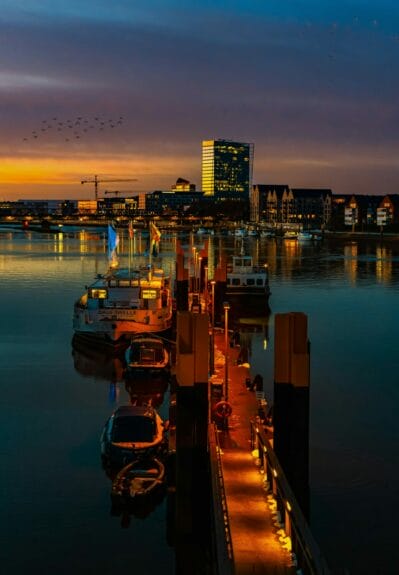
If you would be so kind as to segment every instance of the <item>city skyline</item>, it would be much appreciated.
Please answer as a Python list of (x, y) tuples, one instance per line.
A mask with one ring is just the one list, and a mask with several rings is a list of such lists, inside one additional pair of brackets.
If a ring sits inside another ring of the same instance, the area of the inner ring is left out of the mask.
[(91, 198), (91, 190), (79, 183), (97, 174), (104, 178), (134, 178), (138, 181), (121, 188), (136, 193), (170, 188), (177, 177), (184, 177), (201, 187), (201, 140), (222, 139), (255, 143), (253, 184), (285, 183), (293, 187), (331, 188), (335, 194), (351, 193), (390, 194), (399, 192), (399, 176), (396, 96), (399, 80), (392, 72), (399, 55), (399, 9), (392, 0), (340, 3), (303, 1), (300, 6), (294, 1), (264, 3), (253, 1), (186, 3), (152, 1), (138, 7), (121, 0), (111, 7), (102, 0), (71, 3), (5, 0), (0, 25), (3, 42), (0, 75), (0, 199), (11, 200), (23, 198)]

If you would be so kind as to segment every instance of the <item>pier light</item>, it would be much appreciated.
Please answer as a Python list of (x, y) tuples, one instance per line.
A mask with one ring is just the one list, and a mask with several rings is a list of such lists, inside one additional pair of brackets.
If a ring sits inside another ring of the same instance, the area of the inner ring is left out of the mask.
[[(211, 323), (210, 351), (210, 373), (213, 374), (215, 373), (215, 364), (214, 360), (215, 352), (214, 345), (215, 347), (214, 332), (215, 315), (214, 311), (215, 305), (214, 306), (215, 300), (215, 287), (216, 281), (211, 279), (211, 304), (212, 308)], [(206, 295), (207, 298), (207, 292)]]
[(198, 259), (198, 278), (197, 280), (198, 284), (196, 287), (196, 291), (200, 292), (201, 290), (201, 272), (202, 256), (199, 256)]
[(228, 302), (223, 302), (224, 313), (225, 347), (225, 400), (228, 401), (228, 362), (229, 356), (228, 352), (229, 348), (228, 335), (228, 313), (230, 309), (230, 306)]
[(278, 475), (276, 470), (274, 469), (272, 469), (272, 470), (273, 475), (276, 479)]
[(291, 512), (292, 508), (289, 502), (290, 501), (286, 501), (286, 507), (289, 512)]

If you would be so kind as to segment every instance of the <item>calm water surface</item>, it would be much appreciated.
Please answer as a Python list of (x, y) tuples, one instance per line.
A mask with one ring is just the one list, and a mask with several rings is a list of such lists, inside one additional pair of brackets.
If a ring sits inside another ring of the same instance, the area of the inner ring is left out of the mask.
[[(0, 563), (3, 571), (14, 574), (29, 572), (109, 574), (133, 565), (136, 573), (175, 573), (174, 549), (168, 545), (167, 505), (165, 499), (145, 518), (132, 516), (128, 528), (122, 528), (120, 518), (110, 516), (110, 481), (100, 466), (99, 438), (104, 422), (116, 406), (129, 401), (118, 361), (99, 363), (89, 352), (72, 350), (72, 308), (83, 287), (106, 268), (106, 246), (101, 234), (78, 233), (70, 236), (0, 232), (0, 420), (2, 465), (0, 475), (2, 520), (0, 524)], [(333, 567), (351, 574), (399, 573), (399, 556), (393, 510), (397, 504), (399, 424), (397, 416), (399, 359), (398, 346), (399, 244), (327, 242), (305, 245), (296, 242), (252, 239), (245, 242), (245, 251), (269, 263), (272, 293), (271, 302), (272, 313), (266, 328), (246, 336), (250, 345), (252, 374), (262, 373), (268, 398), (272, 398), (274, 313), (299, 310), (308, 314), (311, 349), (311, 522), (314, 535)], [(232, 252), (240, 248), (232, 238), (212, 238), (210, 247), (216, 259), (220, 251)], [(161, 245), (164, 269), (173, 271), (175, 238), (165, 238)], [(168, 390), (159, 397), (161, 415), (167, 416)], [(135, 252), (145, 250), (145, 238), (136, 238)]]

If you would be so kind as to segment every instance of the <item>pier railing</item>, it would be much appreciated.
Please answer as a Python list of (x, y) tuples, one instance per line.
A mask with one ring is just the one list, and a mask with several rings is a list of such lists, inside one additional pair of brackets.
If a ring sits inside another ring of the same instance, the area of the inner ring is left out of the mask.
[(305, 575), (330, 575), (330, 570), (318, 546), (313, 537), (308, 524), (299, 506), (275, 454), (261, 423), (258, 418), (251, 422), (251, 449), (257, 451), (260, 467), (263, 472), (265, 487), (269, 493), (269, 499), (276, 517), (276, 522), (283, 530), (289, 543), (293, 563), (298, 569), (297, 573)]
[(226, 498), (223, 479), (221, 458), (216, 427), (213, 423), (208, 426), (208, 435), (209, 455), (211, 471), (211, 488), (214, 518), (214, 545), (214, 549), (216, 569), (215, 575), (234, 575), (234, 561), (232, 544), (228, 516)]

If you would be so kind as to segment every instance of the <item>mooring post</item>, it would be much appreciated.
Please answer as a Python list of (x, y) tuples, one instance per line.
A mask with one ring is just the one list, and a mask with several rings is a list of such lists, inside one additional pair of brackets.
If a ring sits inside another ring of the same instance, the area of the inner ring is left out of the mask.
[(274, 405), (273, 409), (274, 433), (274, 450), (305, 517), (309, 520), (309, 409), (310, 359), (309, 344), (307, 332), (307, 316), (303, 313), (294, 312), (275, 315), (275, 354), (274, 377)]
[(176, 556), (177, 574), (197, 573), (200, 565), (199, 556), (203, 547), (204, 537), (208, 537), (203, 528), (208, 520), (208, 477), (207, 440), (209, 391), (208, 386), (209, 320), (208, 314), (202, 314), (186, 312), (177, 312), (176, 401)]
[(181, 253), (177, 253), (176, 260), (176, 307), (177, 311), (187, 311), (189, 298), (188, 299), (189, 289), (189, 283), (188, 270), (184, 266), (184, 255), (181, 251)]

